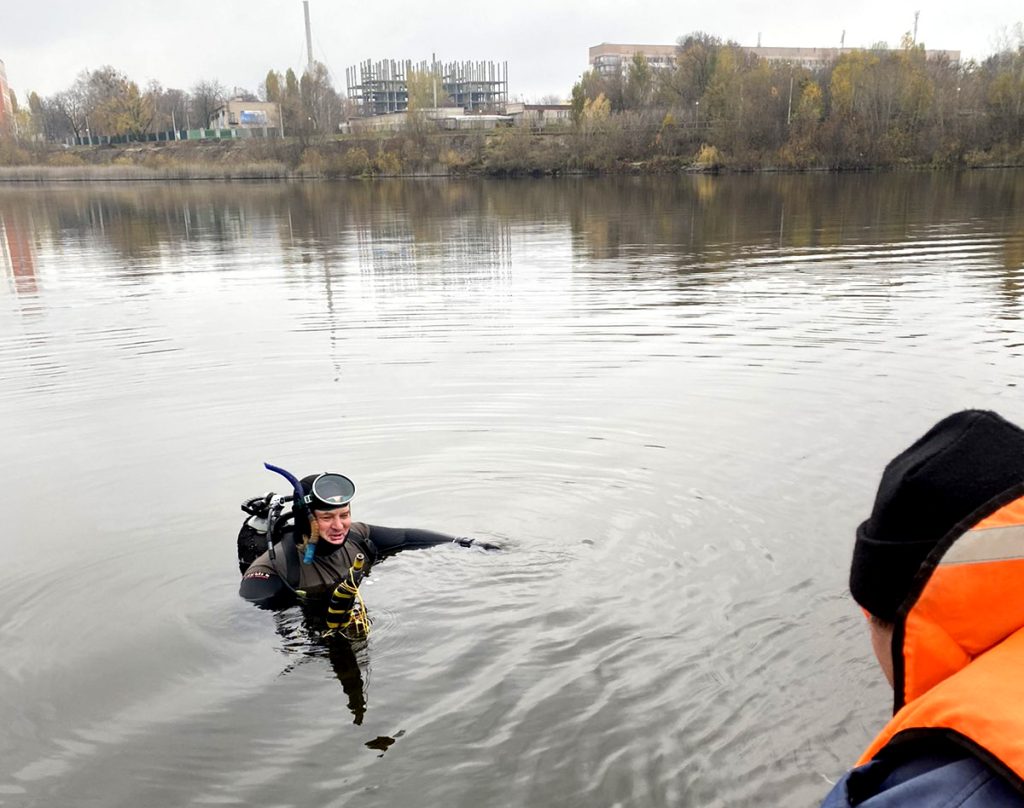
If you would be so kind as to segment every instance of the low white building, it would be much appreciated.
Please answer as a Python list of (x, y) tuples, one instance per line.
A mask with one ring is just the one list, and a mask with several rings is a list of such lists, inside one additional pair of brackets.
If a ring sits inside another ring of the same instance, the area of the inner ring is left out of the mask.
[(208, 124), (209, 129), (226, 129), (230, 128), (251, 129), (278, 129), (280, 125), (280, 108), (278, 104), (269, 102), (253, 102), (237, 100), (229, 100), (215, 110)]
[(493, 129), (502, 126), (510, 126), (514, 122), (510, 115), (492, 115), (476, 113), (467, 114), (460, 108), (421, 109), (416, 113), (398, 112), (353, 119), (349, 123), (349, 131), (356, 132), (379, 131), (401, 131), (409, 125), (411, 116), (419, 115), (431, 122), (439, 129), (454, 130)]
[(572, 108), (570, 104), (539, 104), (509, 103), (506, 108), (506, 112), (511, 118), (514, 125), (540, 129), (552, 126), (567, 125), (571, 123)]

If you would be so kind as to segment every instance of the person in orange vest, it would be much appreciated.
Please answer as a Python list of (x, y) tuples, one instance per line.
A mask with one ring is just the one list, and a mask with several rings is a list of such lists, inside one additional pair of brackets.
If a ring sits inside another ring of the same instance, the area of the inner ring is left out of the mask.
[(858, 527), (851, 568), (849, 589), (868, 619), (873, 649), (894, 693), (894, 715), (851, 770), (832, 789), (821, 808), (916, 806), (991, 808), (1024, 805), (1024, 431), (992, 411), (968, 410), (944, 418), (885, 467), (870, 517)]

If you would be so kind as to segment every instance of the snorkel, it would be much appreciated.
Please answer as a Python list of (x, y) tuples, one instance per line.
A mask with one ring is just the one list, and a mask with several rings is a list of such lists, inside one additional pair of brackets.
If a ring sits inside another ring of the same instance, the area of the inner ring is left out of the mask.
[[(294, 475), (284, 469), (265, 462), (265, 468), (282, 476), (291, 484), (294, 492), (293, 503), (293, 513), (295, 521), (295, 530), (301, 531), (298, 520), (300, 508), (304, 512), (306, 511), (304, 499), (304, 493), (300, 482)], [(308, 565), (312, 563), (315, 551), (315, 541), (308, 541), (303, 554), (302, 563)]]

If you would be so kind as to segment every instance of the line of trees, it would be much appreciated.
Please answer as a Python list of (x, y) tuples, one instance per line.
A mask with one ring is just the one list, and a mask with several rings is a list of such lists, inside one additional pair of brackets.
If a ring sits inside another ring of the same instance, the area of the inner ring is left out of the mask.
[(12, 90), (17, 132), (22, 139), (52, 141), (100, 135), (140, 137), (153, 132), (207, 127), (217, 108), (230, 99), (255, 102), (261, 100), (279, 104), (286, 134), (332, 133), (347, 114), (346, 102), (334, 89), (327, 68), (318, 62), (298, 78), (291, 68), (284, 74), (270, 70), (258, 95), (236, 86), (230, 93), (217, 79), (199, 80), (188, 90), (165, 88), (155, 79), (144, 88), (111, 65), (82, 71), (68, 88), (46, 97), (33, 92), (28, 93), (26, 106), (19, 106)]
[(150, 132), (189, 127), (193, 121), (205, 125), (208, 115), (225, 96), (224, 88), (217, 81), (200, 81), (188, 92), (179, 89), (165, 88), (155, 80), (144, 89), (120, 71), (110, 65), (96, 69), (81, 71), (71, 86), (48, 97), (42, 97), (33, 91), (28, 94), (28, 108), (18, 112), (18, 132), (23, 137), (57, 141), (72, 137), (79, 138), (94, 135), (119, 135), (140, 136)]
[(883, 44), (844, 54), (830, 64), (814, 71), (794, 64), (767, 62), (738, 45), (699, 31), (679, 39), (674, 69), (653, 69), (641, 54), (631, 59), (624, 74), (586, 73), (572, 89), (573, 118), (577, 128), (597, 136), (603, 131), (626, 127), (646, 131), (647, 154), (665, 154), (677, 147), (692, 150), (695, 137), (721, 162), (742, 165), (824, 165), (849, 167), (907, 162), (962, 163), (969, 152), (1000, 150), (1024, 158), (1024, 34), (1018, 24), (1016, 42), (980, 63), (959, 64), (940, 58), (926, 58), (925, 49), (906, 34), (897, 50)]

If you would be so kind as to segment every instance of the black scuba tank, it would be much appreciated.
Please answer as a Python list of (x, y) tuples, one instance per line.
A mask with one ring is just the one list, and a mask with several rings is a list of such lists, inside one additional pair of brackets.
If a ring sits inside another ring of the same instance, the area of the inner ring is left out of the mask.
[[(242, 524), (237, 539), (237, 552), (240, 571), (243, 575), (253, 561), (268, 549), (267, 531), (270, 526), (270, 506), (276, 495), (272, 491), (263, 495), (250, 498), (242, 503), (241, 508), (247, 515)], [(285, 530), (293, 527), (293, 519), (291, 513), (291, 497), (281, 497), (283, 509), (274, 521), (272, 544), (280, 542)]]

